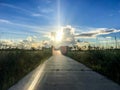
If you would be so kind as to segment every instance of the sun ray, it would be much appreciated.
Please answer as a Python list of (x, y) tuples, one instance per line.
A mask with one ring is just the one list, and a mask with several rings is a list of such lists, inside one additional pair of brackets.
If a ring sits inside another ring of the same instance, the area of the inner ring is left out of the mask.
[(57, 0), (57, 26), (58, 30), (60, 30), (61, 24), (61, 9), (60, 0)]

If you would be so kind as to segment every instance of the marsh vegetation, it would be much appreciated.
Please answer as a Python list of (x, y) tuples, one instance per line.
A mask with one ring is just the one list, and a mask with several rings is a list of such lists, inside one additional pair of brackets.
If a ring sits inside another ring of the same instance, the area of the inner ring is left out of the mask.
[(39, 50), (22, 50), (18, 49), (10, 50), (6, 49), (4, 50), (0, 50), (0, 90), (6, 90), (11, 86), (17, 82), (23, 77), (38, 66), (39, 65), (45, 61), (46, 59), (52, 55), (51, 50), (51, 48), (47, 49)]
[(93, 70), (98, 72), (104, 75), (114, 81), (120, 84), (120, 69), (119, 71), (120, 67), (120, 49), (107, 49), (103, 50), (91, 50), (81, 51), (83, 50), (79, 51), (77, 50), (73, 51), (69, 51), (67, 54), (67, 56), (68, 56), (74, 59), (79, 62), (80, 62), (93, 69)]

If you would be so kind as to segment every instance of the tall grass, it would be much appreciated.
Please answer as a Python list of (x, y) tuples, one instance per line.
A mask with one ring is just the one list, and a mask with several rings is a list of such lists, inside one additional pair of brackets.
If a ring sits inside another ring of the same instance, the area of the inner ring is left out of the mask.
[(4, 50), (0, 51), (0, 90), (7, 90), (9, 87), (17, 82), (24, 76), (39, 65), (40, 64), (46, 59), (52, 55), (51, 53), (51, 49), (45, 49), (42, 51), (38, 51), (32, 50), (26, 51), (28, 50)]
[(80, 51), (68, 52), (67, 56), (68, 56), (82, 63), (96, 71), (102, 74), (111, 79), (120, 84), (120, 69), (119, 71), (120, 67), (120, 50), (90, 50), (86, 51)]

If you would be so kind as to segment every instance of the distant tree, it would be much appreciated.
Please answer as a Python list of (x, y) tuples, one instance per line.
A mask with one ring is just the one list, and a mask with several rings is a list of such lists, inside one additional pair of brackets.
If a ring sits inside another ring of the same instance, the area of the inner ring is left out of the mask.
[(80, 42), (79, 38), (77, 41), (78, 42)]
[(31, 51), (32, 49), (34, 52), (35, 48), (36, 47), (31, 47)]
[(116, 50), (118, 48), (117, 37), (115, 35), (115, 40)]
[(110, 49), (113, 49), (113, 46), (111, 46)]
[(92, 48), (92, 46), (90, 44), (88, 47), (88, 50), (91, 50)]

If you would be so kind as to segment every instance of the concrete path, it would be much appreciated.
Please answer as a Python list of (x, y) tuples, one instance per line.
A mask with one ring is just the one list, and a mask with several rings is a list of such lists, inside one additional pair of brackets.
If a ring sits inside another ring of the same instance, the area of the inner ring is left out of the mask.
[[(32, 72), (22, 80), (8, 90), (120, 90), (120, 86), (119, 85), (115, 83), (110, 80), (109, 80), (103, 76), (93, 71), (82, 64), (77, 62), (74, 60), (70, 58), (66, 57), (62, 55), (61, 55), (59, 51), (56, 51), (56, 54), (55, 54), (48, 60), (43, 64), (45, 65), (40, 66), (35, 70)], [(39, 72), (36, 74), (34, 73)], [(32, 77), (33, 76), (35, 77)]]

